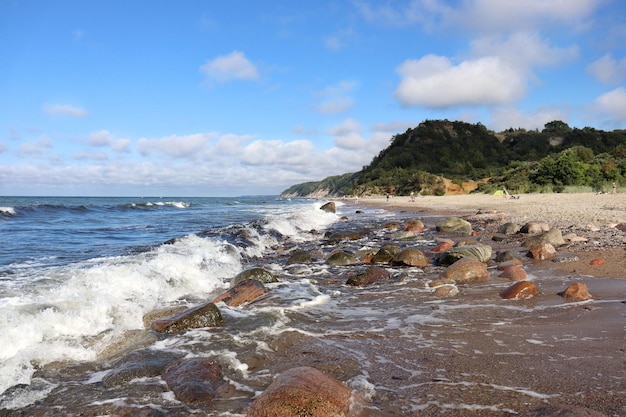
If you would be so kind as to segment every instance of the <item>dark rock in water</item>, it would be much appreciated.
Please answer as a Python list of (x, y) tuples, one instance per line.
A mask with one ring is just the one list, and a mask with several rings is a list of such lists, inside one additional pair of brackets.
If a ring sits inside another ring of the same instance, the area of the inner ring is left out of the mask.
[(575, 283), (568, 286), (565, 291), (558, 294), (568, 301), (578, 302), (579, 301), (585, 301), (590, 299), (593, 297), (589, 293), (587, 285), (583, 283)]
[(552, 244), (548, 243), (542, 243), (535, 246), (531, 247), (529, 251), (527, 256), (533, 259), (542, 261), (544, 260), (548, 260), (552, 259), (556, 257), (556, 250)]
[(385, 269), (381, 267), (375, 266), (369, 266), (365, 272), (357, 274), (349, 278), (346, 283), (348, 285), (357, 286), (361, 286), (371, 284), (380, 280), (388, 280), (392, 275)]
[(451, 265), (441, 274), (440, 278), (446, 281), (452, 280), (456, 283), (483, 282), (489, 278), (489, 273), (486, 264), (474, 258), (466, 257), (458, 260)]
[(555, 247), (561, 246), (566, 243), (562, 236), (562, 232), (558, 229), (552, 229), (552, 230), (535, 235), (530, 237), (523, 242), (523, 246), (528, 248), (534, 246), (544, 243), (549, 243)]
[(168, 386), (174, 393), (178, 400), (192, 406), (209, 406), (217, 394), (218, 388), (225, 383), (220, 365), (209, 358), (197, 357), (193, 358), (182, 359), (170, 365), (165, 371), (162, 376)]
[(312, 258), (311, 254), (307, 251), (303, 250), (297, 250), (290, 256), (286, 263), (287, 265), (298, 264), (308, 264), (312, 262)]
[(254, 267), (243, 271), (238, 274), (233, 278), (232, 283), (233, 286), (242, 281), (248, 279), (253, 279), (258, 281), (264, 284), (278, 282), (278, 279), (270, 272), (262, 268), (258, 267)]
[(442, 220), (436, 224), (436, 230), (439, 232), (458, 234), (464, 235), (468, 235), (468, 236), (472, 234), (472, 227), (470, 223), (465, 220), (455, 217), (449, 217)]
[(536, 234), (548, 231), (550, 230), (550, 226), (547, 223), (538, 221), (530, 221), (523, 225), (520, 229), (520, 233), (531, 234)]
[(561, 254), (557, 254), (557, 255), (553, 260), (552, 258), (552, 262), (558, 263), (562, 263), (575, 262), (579, 261), (579, 257), (577, 255), (569, 253), (563, 253)]
[(336, 204), (333, 202), (328, 202), (321, 206), (320, 209), (321, 210), (332, 213), (336, 213)]
[(344, 240), (358, 240), (363, 238), (367, 236), (370, 232), (370, 230), (360, 230), (356, 231), (334, 232), (328, 234), (326, 237), (330, 243), (343, 241)]
[(214, 327), (222, 323), (222, 317), (220, 311), (214, 303), (209, 302), (204, 304), (178, 312), (170, 316), (155, 320), (151, 325), (151, 329), (160, 333), (168, 332), (177, 332), (195, 328)]
[(387, 244), (380, 248), (378, 252), (374, 256), (372, 259), (372, 263), (387, 263), (391, 262), (396, 255), (401, 251), (398, 245)]
[(337, 266), (341, 266), (354, 265), (359, 263), (359, 260), (353, 255), (347, 252), (343, 251), (337, 251), (332, 253), (326, 261), (326, 264), (331, 265)]
[(384, 224), (383, 224), (382, 228), (387, 229), (398, 229), (400, 228), (400, 224), (399, 223), (394, 221), (395, 222), (388, 222)]
[(438, 259), (439, 264), (445, 266), (450, 265), (462, 258), (470, 257), (476, 259), (481, 262), (488, 262), (492, 254), (492, 248), (488, 245), (476, 244), (474, 245), (469, 245), (451, 248), (444, 252)]
[(407, 248), (398, 253), (392, 260), (392, 264), (397, 265), (402, 265), (420, 267), (425, 266), (429, 264), (429, 259), (425, 256), (423, 252), (417, 249), (413, 248)]
[(519, 259), (511, 259), (499, 263), (497, 268), (499, 269), (497, 270), (504, 270), (510, 267), (515, 266), (521, 267), (523, 264), (521, 260)]
[(458, 288), (454, 285), (449, 284), (445, 284), (445, 285), (438, 286), (433, 292), (434, 296), (441, 298), (448, 297), (452, 297), (458, 294), (459, 292)]
[(506, 299), (528, 299), (540, 294), (539, 290), (533, 282), (527, 281), (519, 281), (504, 290), (499, 294), (501, 298)]
[(232, 288), (218, 296), (212, 301), (215, 303), (224, 302), (226, 305), (234, 307), (254, 300), (267, 293), (266, 287), (259, 281), (251, 279), (246, 279), (238, 283)]
[(537, 409), (530, 413), (523, 416), (524, 417), (608, 417), (608, 416), (600, 412), (587, 408), (569, 405), (548, 405)]
[(498, 262), (502, 262), (517, 259), (521, 258), (520, 257), (517, 252), (510, 250), (505, 250), (503, 251), (498, 251), (496, 254), (495, 261)]
[(339, 417), (348, 415), (350, 407), (352, 391), (341, 382), (324, 374), (316, 369), (308, 367), (299, 367), (285, 371), (278, 377), (271, 384), (251, 405), (245, 414), (249, 417), (293, 417), (297, 416), (316, 417)]
[(134, 351), (118, 360), (114, 365), (114, 369), (101, 380), (105, 388), (110, 388), (118, 386), (126, 385), (132, 380), (137, 378), (154, 377), (159, 375), (172, 363), (181, 358), (182, 354), (169, 352), (157, 351), (150, 349), (143, 349)]

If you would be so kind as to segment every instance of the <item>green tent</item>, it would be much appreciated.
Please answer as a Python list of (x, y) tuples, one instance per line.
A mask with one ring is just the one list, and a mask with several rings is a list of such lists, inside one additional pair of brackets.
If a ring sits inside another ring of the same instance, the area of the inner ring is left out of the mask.
[(503, 190), (498, 190), (494, 192), (493, 195), (498, 196), (503, 196), (504, 194)]

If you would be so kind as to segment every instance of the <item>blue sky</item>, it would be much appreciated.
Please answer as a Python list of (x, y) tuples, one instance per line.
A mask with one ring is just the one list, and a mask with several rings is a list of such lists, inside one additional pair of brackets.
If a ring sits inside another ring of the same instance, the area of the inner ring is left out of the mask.
[(410, 0), (222, 1), (0, 0), (0, 195), (232, 196), (254, 194), (276, 194), (293, 184), (360, 170), (398, 134), (428, 118), (480, 122), (495, 131), (520, 127), (540, 130), (547, 121), (562, 120), (573, 126), (611, 130), (626, 127), (626, 9), (622, 0)]

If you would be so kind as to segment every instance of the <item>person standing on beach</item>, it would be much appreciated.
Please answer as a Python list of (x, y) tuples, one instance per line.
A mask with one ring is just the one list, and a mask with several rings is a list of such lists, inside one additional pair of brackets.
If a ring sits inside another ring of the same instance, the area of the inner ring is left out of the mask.
[(616, 188), (616, 182), (613, 182), (612, 185), (612, 189), (611, 194), (615, 194), (617, 193)]
[(410, 194), (410, 201), (413, 202), (415, 201), (415, 193), (412, 191)]

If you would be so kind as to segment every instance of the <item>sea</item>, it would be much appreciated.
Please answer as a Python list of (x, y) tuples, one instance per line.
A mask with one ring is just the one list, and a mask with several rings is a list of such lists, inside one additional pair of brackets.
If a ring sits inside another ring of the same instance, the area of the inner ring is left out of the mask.
[[(337, 213), (319, 210), (325, 200), (289, 199), (271, 195), (211, 198), (134, 197), (0, 197), (0, 415), (114, 415), (179, 416), (188, 415), (244, 416), (247, 407), (281, 372), (295, 366), (313, 366), (349, 385), (358, 396), (352, 411), (357, 416), (448, 415), (515, 415), (525, 408), (589, 391), (589, 395), (623, 394), (623, 374), (609, 362), (620, 358), (611, 348), (620, 329), (621, 282), (608, 280), (597, 289), (603, 296), (592, 304), (607, 315), (604, 329), (575, 330), (570, 317), (588, 314), (585, 303), (564, 304), (557, 295), (528, 303), (509, 303), (494, 295), (509, 284), (496, 281), (461, 290), (466, 296), (437, 300), (425, 283), (438, 269), (388, 267), (394, 278), (383, 286), (349, 289), (344, 282), (354, 268), (328, 266), (324, 259), (337, 248), (355, 253), (376, 248), (392, 239), (386, 223), (416, 217), (412, 214), (336, 201)], [(169, 334), (152, 333), (144, 317), (165, 308), (197, 306), (228, 290), (235, 275), (250, 267), (263, 267), (279, 278), (259, 301), (238, 307), (217, 304), (225, 321), (220, 326)], [(148, 368), (155, 356), (172, 359), (211, 357), (223, 368), (225, 386), (209, 407), (189, 405), (176, 398), (161, 376), (162, 369), (129, 380), (111, 378), (125, 368)], [(516, 372), (505, 371), (541, 354), (560, 362), (576, 360), (579, 366), (568, 371), (569, 384), (545, 370)], [(531, 279), (544, 283), (544, 291), (556, 294), (572, 277), (530, 271)], [(325, 236), (330, 230), (349, 230), (366, 229), (371, 237), (361, 241), (328, 243)], [(286, 257), (298, 248), (314, 254), (312, 264), (286, 265)], [(439, 242), (431, 232), (401, 243), (427, 250)], [(603, 382), (582, 389), (590, 380), (589, 369), (605, 373)], [(426, 213), (419, 216), (427, 225), (435, 222), (438, 216)], [(594, 363), (601, 354), (608, 363), (603, 368)], [(586, 359), (579, 348), (596, 350)]]

